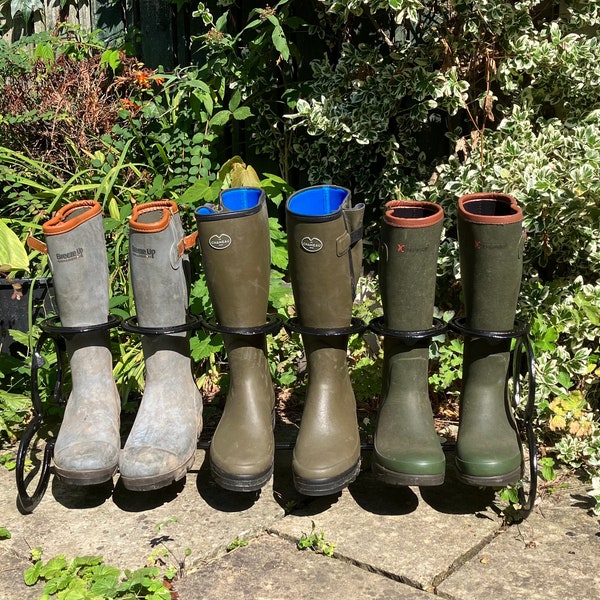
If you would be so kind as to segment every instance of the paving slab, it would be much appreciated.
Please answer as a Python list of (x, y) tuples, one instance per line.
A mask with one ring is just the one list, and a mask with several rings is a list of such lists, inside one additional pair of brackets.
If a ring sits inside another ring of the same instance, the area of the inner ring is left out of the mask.
[(238, 549), (184, 578), (176, 585), (180, 600), (221, 600), (228, 598), (259, 600), (313, 600), (318, 597), (332, 600), (373, 600), (378, 599), (411, 600), (427, 600), (431, 595), (404, 584), (368, 571), (341, 560), (327, 557), (309, 550), (299, 551), (292, 542), (273, 535), (264, 535), (248, 543), (247, 547)]
[(590, 515), (585, 506), (575, 506), (579, 501), (576, 494), (570, 507), (568, 500), (555, 505), (545, 502), (532, 512), (524, 523), (511, 526), (495, 538), (475, 556), (438, 586), (437, 592), (440, 596), (453, 600), (513, 600), (520, 597), (530, 600), (594, 600), (600, 598), (600, 519)]
[(355, 564), (423, 590), (431, 591), (446, 577), (492, 540), (501, 526), (501, 520), (490, 507), (494, 499), (494, 492), (463, 485), (457, 481), (453, 467), (453, 456), (449, 454), (445, 485), (428, 488), (393, 488), (377, 483), (367, 467), (349, 488), (336, 496), (318, 499), (288, 515), (285, 519), (274, 522), (269, 531), (292, 540), (298, 540), (302, 534), (310, 534), (314, 524), (317, 533), (322, 531), (326, 540), (336, 544), (336, 555)]
[[(218, 488), (211, 479), (204, 450), (198, 450), (194, 468), (183, 481), (156, 492), (129, 492), (116, 480), (116, 484), (83, 488), (64, 485), (56, 477), (52, 477), (49, 488), (41, 503), (32, 514), (24, 515), (18, 511), (16, 503), (17, 492), (14, 473), (0, 468), (0, 524), (11, 532), (11, 539), (0, 541), (0, 600), (39, 598), (39, 589), (35, 594), (21, 583), (23, 571), (29, 566), (30, 549), (40, 547), (46, 560), (63, 553), (69, 558), (87, 555), (103, 556), (105, 563), (123, 569), (135, 569), (145, 566), (150, 555), (158, 548), (167, 548), (177, 560), (185, 560), (186, 567), (192, 568), (226, 552), (227, 546), (237, 537), (249, 539), (261, 533), (276, 520), (283, 517), (284, 511), (274, 498), (272, 482), (258, 494), (236, 494)], [(192, 552), (185, 558), (187, 548)], [(22, 587), (14, 588), (15, 581)]]

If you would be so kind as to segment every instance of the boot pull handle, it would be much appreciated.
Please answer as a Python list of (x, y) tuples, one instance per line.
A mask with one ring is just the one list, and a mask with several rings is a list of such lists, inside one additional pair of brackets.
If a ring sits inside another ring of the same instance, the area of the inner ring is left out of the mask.
[(197, 230), (195, 232), (189, 235), (184, 237), (177, 245), (178, 255), (181, 256), (188, 250), (192, 249), (196, 245), (198, 234)]
[(31, 235), (28, 235), (26, 242), (27, 246), (32, 249), (47, 255), (47, 244), (39, 240)]

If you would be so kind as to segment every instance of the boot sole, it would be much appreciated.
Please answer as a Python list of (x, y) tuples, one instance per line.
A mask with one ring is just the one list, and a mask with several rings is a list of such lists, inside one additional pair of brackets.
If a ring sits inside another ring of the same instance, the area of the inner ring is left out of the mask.
[(445, 472), (437, 474), (417, 474), (403, 473), (390, 470), (373, 461), (372, 464), (372, 470), (377, 480), (385, 484), (393, 486), (416, 486), (421, 487), (438, 486), (443, 484), (445, 479)]
[(471, 486), (482, 487), (504, 487), (516, 484), (522, 478), (522, 466), (510, 472), (505, 474), (494, 476), (477, 476), (466, 474), (457, 469), (457, 479), (461, 482)]
[(192, 467), (195, 459), (195, 452), (188, 460), (179, 467), (171, 472), (149, 477), (126, 477), (121, 474), (121, 479), (125, 488), (131, 491), (150, 491), (162, 488), (167, 486), (182, 479)]
[(220, 487), (226, 490), (236, 492), (254, 492), (263, 488), (271, 478), (274, 469), (273, 464), (265, 471), (259, 474), (245, 475), (240, 475), (224, 472), (211, 463), (211, 473), (214, 480)]
[(105, 483), (112, 480), (118, 469), (117, 465), (100, 471), (80, 471), (66, 470), (56, 466), (56, 463), (53, 468), (53, 471), (56, 477), (60, 478), (60, 481), (68, 485), (84, 487), (98, 485)]
[(355, 465), (348, 470), (337, 476), (331, 478), (315, 479), (309, 479), (300, 477), (293, 473), (293, 479), (296, 490), (300, 493), (307, 496), (322, 496), (331, 495), (340, 492), (356, 479), (360, 471), (361, 462), (360, 458)]

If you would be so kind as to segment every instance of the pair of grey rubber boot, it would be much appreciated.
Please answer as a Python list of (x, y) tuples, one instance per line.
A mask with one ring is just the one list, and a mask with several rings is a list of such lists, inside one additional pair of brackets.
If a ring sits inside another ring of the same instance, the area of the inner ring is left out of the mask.
[[(187, 333), (157, 333), (151, 330), (180, 326), (186, 323), (188, 303), (185, 249), (191, 245), (182, 230), (175, 203), (155, 202), (136, 206), (130, 221), (130, 272), (139, 327), (150, 331), (141, 337), (146, 368), (146, 384), (140, 408), (124, 448), (120, 450), (119, 428), (120, 400), (113, 380), (109, 332), (76, 333), (66, 341), (74, 384), (55, 446), (55, 472), (67, 482), (89, 486), (109, 480), (118, 468), (126, 488), (140, 491), (160, 488), (183, 477), (193, 461), (197, 439), (202, 426), (202, 401), (191, 373)], [(362, 219), (365, 205), (352, 206), (348, 190), (333, 186), (317, 186), (292, 194), (286, 205), (292, 287), (307, 356), (309, 381), (303, 416), (293, 456), (294, 481), (299, 491), (308, 495), (326, 495), (342, 490), (357, 476), (360, 466), (360, 445), (354, 396), (345, 359), (356, 279), (362, 261)], [(275, 400), (266, 348), (267, 314), (270, 274), (270, 237), (265, 195), (259, 188), (237, 188), (222, 192), (218, 205), (206, 205), (195, 211), (202, 261), (219, 331), (223, 334), (230, 370), (230, 385), (224, 411), (210, 445), (210, 466), (216, 482), (226, 489), (246, 492), (261, 489), (272, 476), (275, 446), (273, 433)], [(66, 328), (103, 324), (108, 320), (108, 273), (101, 210), (97, 203), (85, 201), (65, 206), (44, 227), (61, 321)]]
[[(516, 483), (521, 476), (522, 465), (521, 447), (507, 392), (507, 377), (510, 355), (510, 340), (496, 340), (486, 335), (491, 332), (509, 332), (513, 330), (522, 273), (522, 258), (524, 239), (521, 210), (512, 196), (496, 193), (476, 193), (459, 198), (457, 215), (461, 277), (466, 325), (474, 334), (465, 337), (462, 384), (459, 405), (460, 414), (456, 453), (456, 466), (459, 479), (469, 485), (499, 487)], [(385, 327), (389, 333), (384, 339), (383, 389), (374, 444), (372, 467), (377, 478), (390, 485), (432, 486), (442, 484), (445, 476), (445, 456), (435, 429), (428, 391), (429, 339), (410, 339), (409, 333), (432, 330), (438, 250), (443, 223), (443, 209), (431, 202), (394, 201), (386, 204), (382, 223), (379, 277)]]
[(66, 336), (66, 347), (71, 369), (72, 387), (54, 449), (54, 472), (67, 483), (79, 485), (96, 485), (110, 480), (119, 469), (125, 488), (137, 491), (158, 489), (182, 478), (194, 461), (197, 439), (202, 427), (202, 399), (191, 372), (188, 335), (185, 331), (174, 333), (160, 333), (176, 326), (185, 325), (188, 312), (188, 286), (186, 250), (194, 240), (184, 236), (176, 204), (167, 201), (136, 205), (130, 220), (130, 243), (129, 266), (137, 317), (137, 326), (154, 332), (141, 336), (146, 373), (144, 394), (132, 428), (122, 450), (120, 435), (121, 401), (114, 381), (109, 329), (93, 328), (109, 321), (109, 277), (101, 206), (96, 201), (81, 201), (66, 205), (43, 226), (61, 324), (66, 328), (84, 330)]

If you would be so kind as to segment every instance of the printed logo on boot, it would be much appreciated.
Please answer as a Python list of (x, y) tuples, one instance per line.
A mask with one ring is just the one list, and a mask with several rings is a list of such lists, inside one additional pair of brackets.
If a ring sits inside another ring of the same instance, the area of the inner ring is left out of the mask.
[(156, 250), (151, 248), (138, 248), (132, 245), (131, 250), (132, 254), (138, 257), (143, 258), (148, 258), (153, 259), (156, 252)]
[(208, 242), (211, 247), (216, 250), (221, 250), (225, 249), (229, 247), (232, 241), (231, 237), (224, 233), (220, 234), (215, 234), (209, 238)]
[(77, 248), (69, 252), (63, 253), (56, 253), (56, 258), (58, 262), (66, 262), (77, 259), (82, 258), (84, 253), (82, 248)]
[(311, 237), (305, 237), (301, 240), (300, 244), (303, 249), (308, 252), (313, 253), (319, 252), (323, 247), (323, 242), (319, 238)]

